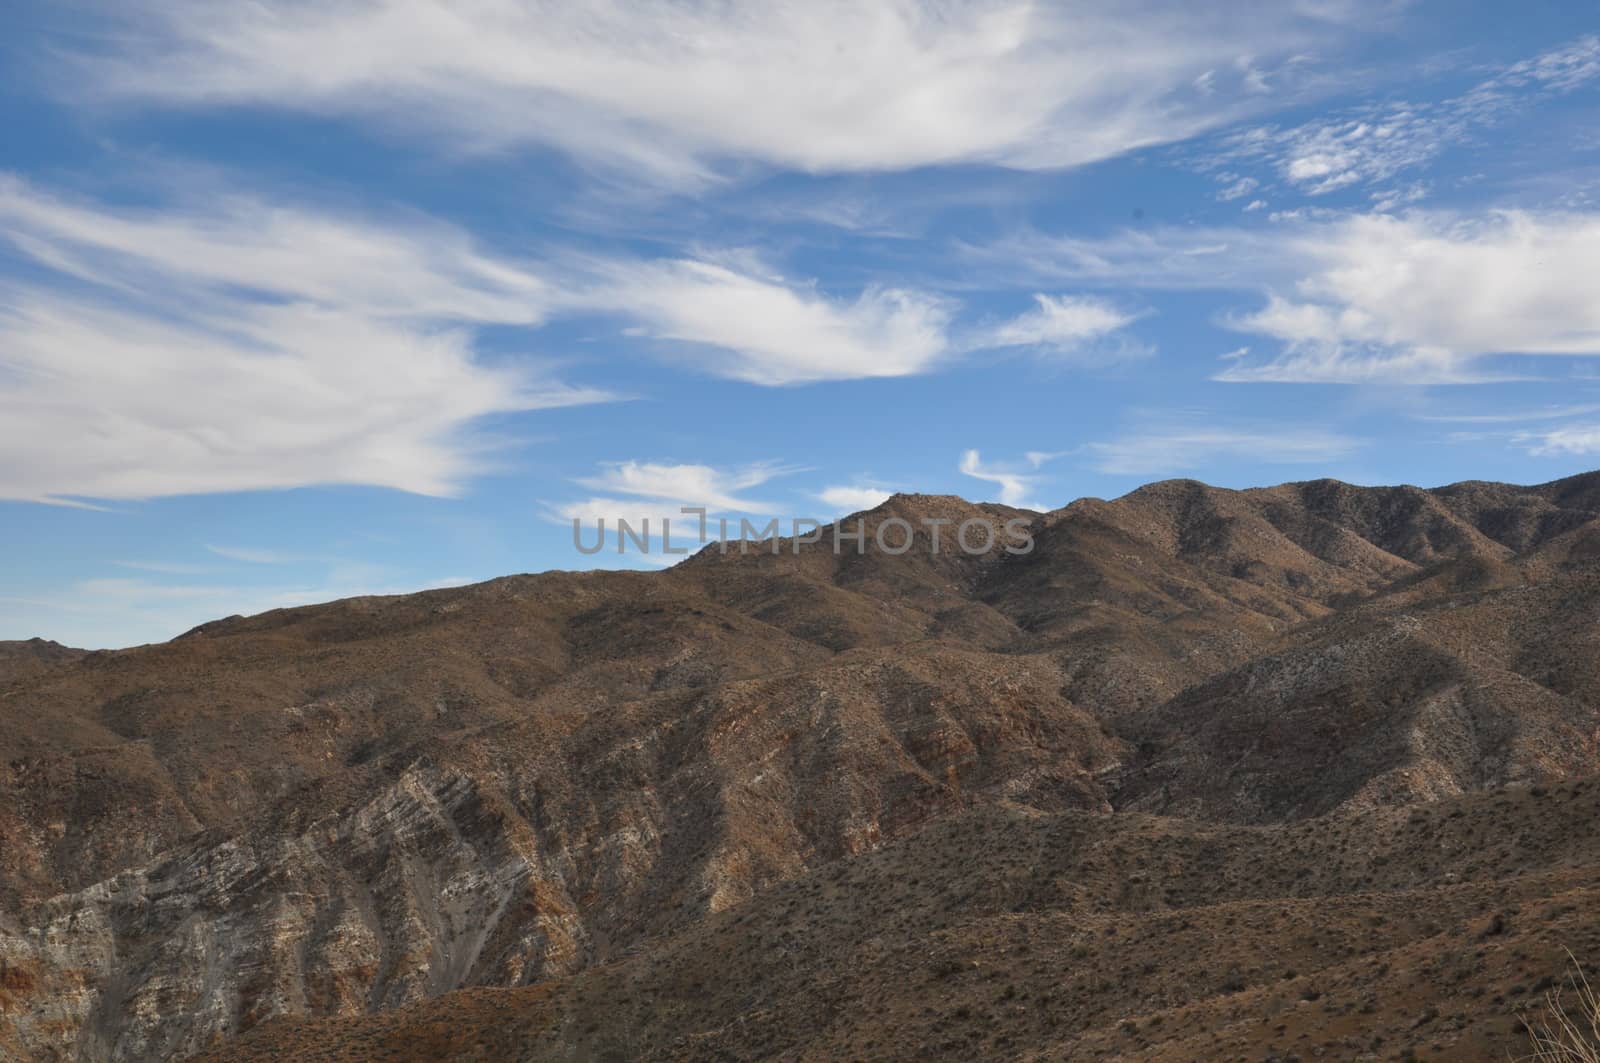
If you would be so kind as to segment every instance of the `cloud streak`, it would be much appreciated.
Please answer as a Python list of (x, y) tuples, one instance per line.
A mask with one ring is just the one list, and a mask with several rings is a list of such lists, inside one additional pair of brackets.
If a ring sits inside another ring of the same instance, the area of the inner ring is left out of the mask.
[(600, 475), (576, 480), (580, 485), (590, 489), (633, 497), (705, 507), (709, 510), (751, 513), (769, 512), (773, 506), (769, 503), (741, 497), (739, 493), (795, 470), (770, 463), (759, 464), (733, 469), (723, 469), (701, 464), (668, 464), (631, 460), (606, 466)]
[(1360, 445), (1359, 441), (1339, 434), (1315, 430), (1266, 428), (1256, 429), (1221, 426), (1195, 427), (1179, 425), (1164, 425), (1129, 434), (1117, 440), (1087, 444), (1086, 450), (1098, 471), (1110, 474), (1138, 476), (1164, 475), (1211, 467), (1220, 461), (1235, 460), (1273, 464), (1323, 464), (1351, 453)]
[(1246, 3), (1200, 6), (1143, 0), (1052, 5), (996, 0), (951, 4), (916, 2), (715, 3), (704, 0), (673, 4), (500, 2), (465, 6), (436, 0), (276, 0), (222, 6), (197, 0), (160, 0), (106, 14), (130, 24), (96, 52), (78, 53), (72, 91), (98, 100), (184, 107), (260, 105), (374, 121), (411, 136), (421, 129), (467, 150), (520, 144), (549, 145), (599, 167), (681, 186), (704, 184), (741, 159), (811, 173), (883, 171), (953, 163), (988, 163), (1030, 170), (1074, 166), (1190, 136), (1292, 94), (1303, 63), (1276, 62), (1349, 35), (1382, 3)]
[[(780, 506), (743, 496), (743, 492), (799, 470), (769, 462), (727, 469), (696, 463), (667, 463), (632, 460), (606, 465), (598, 475), (574, 480), (579, 486), (603, 493), (585, 498), (545, 503), (549, 516), (557, 522), (574, 526), (574, 546), (609, 542), (618, 555), (631, 555), (634, 562), (655, 565), (674, 563), (679, 551), (699, 549), (700, 515), (682, 512), (686, 507), (704, 509), (708, 538), (717, 539), (721, 520), (727, 519), (729, 536), (737, 538), (742, 519), (776, 516)], [(649, 553), (622, 536), (619, 521), (626, 522), (631, 533), (649, 545)], [(666, 554), (664, 536), (670, 525), (673, 554)]]
[(475, 433), (474, 424), (488, 415), (599, 401), (609, 396), (549, 379), (534, 365), (488, 366), (474, 347), (475, 326), (538, 320), (546, 285), (522, 268), (481, 255), (459, 232), (430, 228), (425, 235), (238, 199), (182, 210), (115, 211), (66, 203), (15, 179), (0, 179), (0, 247), (8, 243), (20, 267), (0, 290), (0, 498), (45, 501), (76, 498), (122, 499), (325, 484), (367, 484), (432, 495), (454, 495), (468, 478), (486, 469), (496, 441)]
[(1568, 93), (1600, 77), (1600, 36), (1589, 35), (1507, 67), (1456, 96), (1429, 102), (1404, 101), (1366, 106), (1291, 127), (1258, 126), (1226, 133), (1198, 159), (1199, 169), (1212, 171), (1221, 188), (1217, 197), (1225, 200), (1242, 196), (1259, 187), (1259, 180), (1232, 172), (1242, 164), (1266, 165), (1281, 183), (1307, 196), (1322, 196), (1354, 185), (1375, 185), (1429, 164), (1450, 147), (1529, 108), (1543, 95)]
[(1131, 324), (1139, 316), (1120, 309), (1106, 299), (1092, 296), (1057, 296), (1035, 294), (1035, 308), (1010, 320), (980, 331), (971, 337), (970, 344), (976, 349), (1030, 348), (1050, 354), (1061, 355), (1077, 353)]

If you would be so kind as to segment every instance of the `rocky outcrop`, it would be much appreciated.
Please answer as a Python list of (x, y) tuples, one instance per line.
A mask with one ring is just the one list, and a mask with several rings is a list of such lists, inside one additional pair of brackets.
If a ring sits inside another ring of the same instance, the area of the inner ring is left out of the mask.
[(584, 931), (565, 887), (561, 854), (542, 853), (531, 838), (516, 836), (494, 804), (462, 775), (418, 765), (354, 814), (318, 824), (292, 836), (196, 841), (151, 864), (25, 910), (22, 921), (0, 931), (0, 966), (27, 973), (27, 985), (14, 987), (5, 1005), (14, 1051), (28, 1060), (135, 1060), (184, 1058), (211, 1042), (279, 1014), (339, 1014), (395, 1006), (475, 982), (519, 984), (576, 970), (586, 957)]

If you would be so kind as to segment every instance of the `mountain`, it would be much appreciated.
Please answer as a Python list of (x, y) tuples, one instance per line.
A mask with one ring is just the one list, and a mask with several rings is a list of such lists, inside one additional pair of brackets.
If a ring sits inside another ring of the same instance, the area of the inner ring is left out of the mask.
[[(756, 1058), (782, 1047), (803, 1058), (875, 1058), (929, 1051), (1186, 1059), (1354, 1051), (1346, 1041), (1382, 1027), (1377, 1059), (1404, 1048), (1488, 1059), (1516, 1049), (1517, 978), (1546, 979), (1595, 935), (1593, 799), (1600, 725), (1600, 473), (1545, 485), (1363, 488), (1326, 480), (1238, 492), (1177, 480), (1040, 514), (942, 496), (901, 495), (843, 524), (916, 537), (904, 554), (802, 541), (708, 547), (665, 572), (544, 573), (407, 596), (357, 599), (212, 622), (166, 644), (91, 654), (32, 643), (0, 648), (0, 1051), (22, 1059), (339, 1058)], [(1031, 551), (950, 549), (951, 530), (967, 520), (1030, 521)]]

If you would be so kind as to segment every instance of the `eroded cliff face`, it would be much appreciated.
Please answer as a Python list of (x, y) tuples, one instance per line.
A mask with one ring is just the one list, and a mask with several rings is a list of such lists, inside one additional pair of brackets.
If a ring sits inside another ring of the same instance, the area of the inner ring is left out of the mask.
[[(1599, 728), (1600, 492), (1586, 479), (1536, 488), (1360, 489), (1328, 482), (1232, 493), (1182, 481), (1034, 516), (1038, 546), (1031, 555), (834, 555), (827, 549), (700, 556), (666, 573), (545, 574), (399, 598), (367, 599), (216, 622), (169, 644), (95, 655), (35, 646), (0, 654), (0, 1054), (22, 1059), (178, 1059), (276, 1018), (378, 1012), (466, 987), (531, 985), (620, 960), (823, 865), (867, 853), (969, 809), (1000, 807), (1048, 815), (1130, 809), (1266, 825), (1592, 771)], [(864, 519), (1009, 518), (1017, 511), (928, 496), (898, 496)]]
[(150, 864), (26, 910), (26, 924), (0, 931), (0, 963), (13, 973), (8, 1010), (16, 1049), (29, 1059), (141, 1060), (182, 1058), (221, 1036), (279, 1014), (334, 1014), (395, 1006), (469, 983), (517, 984), (577, 970), (587, 954), (585, 931), (566, 886), (566, 854), (542, 853), (535, 839), (512, 829), (501, 811), (463, 776), (418, 764), (356, 813), (314, 825), (292, 836), (196, 842)]

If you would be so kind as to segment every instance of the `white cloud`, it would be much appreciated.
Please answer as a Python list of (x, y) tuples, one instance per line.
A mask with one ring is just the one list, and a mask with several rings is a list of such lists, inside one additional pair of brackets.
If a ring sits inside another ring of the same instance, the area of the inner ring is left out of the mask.
[(463, 235), (440, 227), (388, 228), (238, 199), (185, 209), (122, 211), (67, 204), (14, 179), (0, 180), (0, 238), (39, 267), (0, 287), (0, 498), (46, 501), (75, 497), (113, 499), (324, 484), (366, 484), (436, 495), (454, 494), (466, 478), (483, 469), (493, 441), (474, 433), (472, 425), (486, 415), (600, 400), (606, 395), (543, 380), (531, 369), (486, 365), (473, 347), (473, 325), (536, 321), (546, 294), (544, 284), (524, 269), (477, 253)]
[(887, 489), (873, 486), (854, 486), (834, 485), (825, 488), (815, 496), (832, 511), (843, 513), (850, 513), (874, 509), (890, 498), (894, 492)]
[(199, 286), (211, 291), (230, 286), (299, 302), (385, 318), (530, 324), (542, 318), (550, 298), (549, 285), (528, 266), (495, 259), (483, 253), (459, 230), (420, 218), (368, 222), (236, 196), (218, 198), (195, 210), (117, 210), (71, 203), (47, 194), (13, 176), (0, 174), (0, 225), (13, 244), (56, 270), (114, 289), (144, 289), (155, 281), (180, 287)]
[(701, 464), (671, 464), (628, 461), (608, 465), (600, 475), (576, 480), (580, 485), (593, 490), (617, 493), (633, 497), (705, 507), (709, 510), (751, 513), (769, 512), (773, 505), (739, 496), (739, 492), (758, 486), (794, 470), (770, 463), (731, 469), (721, 469)]
[(1261, 178), (1278, 181), (1308, 196), (1324, 195), (1355, 184), (1380, 182), (1432, 161), (1451, 142), (1465, 135), (1478, 120), (1475, 110), (1449, 102), (1428, 104), (1405, 102), (1368, 106), (1286, 128), (1271, 126), (1252, 127), (1224, 134), (1215, 145), (1205, 148), (1197, 167), (1215, 170), (1221, 199), (1236, 198), (1229, 194), (1249, 183), (1240, 196), (1261, 187), (1261, 179), (1240, 176), (1228, 168), (1255, 163), (1268, 168)]
[(1499, 82), (1515, 86), (1533, 84), (1564, 92), (1572, 91), (1600, 77), (1600, 36), (1592, 34), (1510, 67), (1499, 77)]
[(1578, 456), (1600, 454), (1600, 425), (1571, 425), (1545, 432), (1519, 434), (1515, 440), (1535, 456)]
[(1400, 379), (1418, 383), (1484, 380), (1494, 376), (1473, 363), (1483, 356), (1501, 354), (1600, 355), (1600, 306), (1593, 280), (1600, 268), (1600, 215), (1540, 215), (1506, 211), (1474, 219), (1435, 214), (1361, 216), (1304, 231), (1296, 240), (1304, 262), (1294, 297), (1272, 297), (1264, 309), (1235, 319), (1236, 328), (1272, 336), (1286, 343), (1282, 356), (1263, 366), (1235, 365), (1218, 378), (1226, 380), (1327, 380)]
[(1219, 175), (1219, 180), (1224, 181), (1224, 187), (1218, 191), (1216, 197), (1219, 201), (1226, 202), (1238, 199), (1248, 195), (1259, 187), (1259, 181), (1250, 177), (1242, 177), (1232, 174)]
[[(1380, 4), (1249, 3), (1199, 6), (1154, 0), (1044, 5), (1018, 0), (772, 3), (643, 4), (609, 0), (564, 4), (509, 0), (463, 5), (436, 0), (281, 0), (219, 5), (201, 0), (159, 0), (113, 13), (133, 22), (130, 32), (106, 34), (99, 54), (79, 55), (72, 88), (97, 98), (197, 107), (247, 103), (374, 119), (412, 135), (424, 129), (470, 147), (541, 143), (617, 169), (680, 183), (704, 181), (723, 161), (745, 159), (812, 172), (873, 171), (968, 161), (1035, 169), (1079, 165), (1147, 145), (1178, 140), (1261, 107), (1270, 63), (1313, 45), (1325, 49)], [(1278, 98), (1292, 91), (1301, 62), (1270, 71)]]
[(206, 544), (205, 548), (208, 552), (227, 559), (252, 564), (280, 565), (304, 563), (319, 560), (313, 557), (279, 550), (244, 547), (222, 546)]
[(1015, 286), (1057, 283), (1089, 287), (1215, 290), (1266, 289), (1291, 274), (1297, 263), (1297, 251), (1280, 230), (1217, 227), (1204, 228), (1131, 229), (1096, 238), (1023, 231), (986, 244), (963, 246), (964, 255), (999, 281)]
[(1285, 148), (1277, 163), (1283, 179), (1310, 195), (1325, 194), (1355, 183), (1383, 180), (1429, 161), (1462, 132), (1460, 119), (1449, 116), (1439, 117), (1419, 105), (1401, 104), (1367, 118), (1311, 123), (1284, 134)]
[(1205, 468), (1223, 460), (1241, 460), (1274, 464), (1321, 463), (1350, 454), (1360, 441), (1328, 432), (1291, 429), (1242, 429), (1223, 427), (1189, 427), (1168, 425), (1130, 434), (1116, 441), (1091, 443), (1085, 450), (1096, 456), (1095, 467), (1106, 474), (1143, 476), (1162, 475)]
[[(43, 500), (64, 496), (126, 498), (328, 484), (365, 484), (435, 495), (453, 495), (465, 479), (485, 469), (491, 441), (475, 436), (468, 426), (488, 414), (599, 400), (600, 394), (552, 385), (540, 388), (517, 373), (480, 366), (464, 333), (389, 326), (357, 315), (305, 307), (236, 306), (236, 318), (167, 324), (140, 314), (10, 292), (0, 313), (0, 339), (12, 368), (0, 400), (0, 498)], [(230, 325), (245, 334), (236, 338), (221, 331)]]
[[(1402, 101), (1369, 105), (1292, 127), (1260, 126), (1227, 133), (1199, 159), (1200, 168), (1214, 171), (1221, 188), (1217, 197), (1226, 200), (1247, 194), (1257, 186), (1253, 178), (1240, 176), (1229, 167), (1256, 162), (1268, 166), (1283, 183), (1309, 196), (1324, 195), (1353, 185), (1383, 182), (1432, 162), (1446, 149), (1530, 106), (1542, 94), (1569, 92), (1600, 76), (1600, 36), (1589, 36), (1503, 69), (1460, 95), (1431, 102)], [(1421, 197), (1427, 187), (1414, 184), (1405, 192), (1376, 195), (1386, 210)]]
[[(958, 467), (961, 474), (997, 484), (1000, 488), (999, 501), (1003, 504), (1019, 508), (1042, 511), (1049, 508), (1030, 500), (1029, 496), (1038, 482), (1038, 477), (1019, 472), (1012, 468), (995, 465), (985, 465), (977, 449), (969, 449), (963, 453)], [(1036, 469), (1038, 464), (1033, 462), (1034, 452), (1030, 457), (1030, 465)]]
[[(576, 521), (580, 523), (585, 542), (589, 541), (594, 529), (603, 521), (608, 535), (614, 535), (619, 521), (624, 521), (636, 532), (648, 527), (652, 537), (658, 537), (665, 521), (670, 521), (675, 528), (674, 544), (685, 534), (684, 530), (698, 527), (698, 514), (682, 512), (684, 508), (699, 504), (666, 499), (595, 496), (547, 504), (547, 513), (554, 522), (569, 525)], [(708, 509), (708, 519), (714, 528), (716, 519), (731, 514), (728, 510), (716, 511)], [(736, 526), (740, 511), (731, 511)]]
[(1086, 285), (1259, 292), (1261, 306), (1226, 317), (1225, 325), (1280, 340), (1280, 351), (1262, 363), (1236, 358), (1217, 378), (1224, 381), (1465, 383), (1507, 380), (1508, 374), (1485, 362), (1496, 355), (1600, 356), (1600, 305), (1593, 279), (1600, 271), (1600, 213), (1500, 211), (1477, 215), (1414, 211), (1401, 216), (1312, 213), (1286, 218), (1271, 228), (1158, 229), (1091, 239), (1027, 234), (968, 252), (980, 262), (1011, 265), (1018, 280), (1054, 280)]
[(643, 335), (693, 345), (692, 358), (719, 374), (768, 386), (829, 380), (901, 376), (926, 371), (951, 352), (946, 331), (952, 306), (937, 296), (895, 288), (868, 288), (853, 299), (829, 297), (810, 284), (792, 283), (745, 262), (675, 261), (601, 264), (599, 285), (575, 298), (595, 306), (610, 308), (639, 322)]
[(970, 345), (977, 349), (1027, 346), (1057, 353), (1070, 353), (1125, 327), (1138, 317), (1124, 312), (1105, 299), (1091, 296), (1055, 296), (1035, 294), (1037, 308), (979, 333), (972, 338)]
[(1422, 201), (1427, 197), (1429, 189), (1428, 183), (1419, 181), (1405, 186), (1379, 189), (1370, 193), (1373, 210), (1382, 213), (1393, 213), (1400, 209)]
[[(490, 365), (476, 352), (474, 331), (485, 325), (537, 326), (551, 315), (612, 313), (677, 357), (709, 372), (768, 386), (925, 372), (971, 348), (950, 340), (954, 302), (925, 292), (878, 287), (843, 296), (779, 275), (746, 253), (647, 262), (557, 252), (538, 262), (491, 256), (454, 228), (416, 218), (380, 222), (270, 204), (244, 196), (200, 199), (183, 206), (120, 208), (66, 201), (14, 178), (0, 178), (0, 242), (28, 264), (0, 288), (0, 339), (6, 346), (0, 378), (0, 497), (69, 504), (80, 498), (110, 499), (324, 484), (363, 484), (448, 495), (485, 467), (495, 442), (474, 429), (488, 415), (608, 399), (613, 396), (544, 379), (529, 360)], [(1000, 342), (1056, 346), (1102, 333), (1125, 319), (1094, 301), (1041, 298), (1039, 310), (1001, 328)]]
[[(580, 486), (607, 494), (546, 504), (548, 515), (557, 522), (570, 525), (577, 521), (576, 540), (586, 547), (595, 544), (602, 521), (608, 547), (603, 554), (627, 556), (631, 561), (650, 565), (671, 564), (681, 557), (663, 554), (663, 534), (670, 524), (672, 549), (699, 549), (700, 516), (682, 511), (686, 507), (705, 508), (707, 539), (718, 539), (723, 519), (727, 521), (728, 538), (738, 539), (743, 519), (760, 528), (777, 513), (777, 505), (743, 496), (742, 492), (798, 470), (793, 467), (764, 463), (728, 469), (698, 464), (677, 464), (630, 461), (606, 465), (599, 475), (575, 480)], [(648, 552), (639, 550), (633, 539), (622, 540), (618, 521), (626, 521), (631, 533), (648, 543)]]

